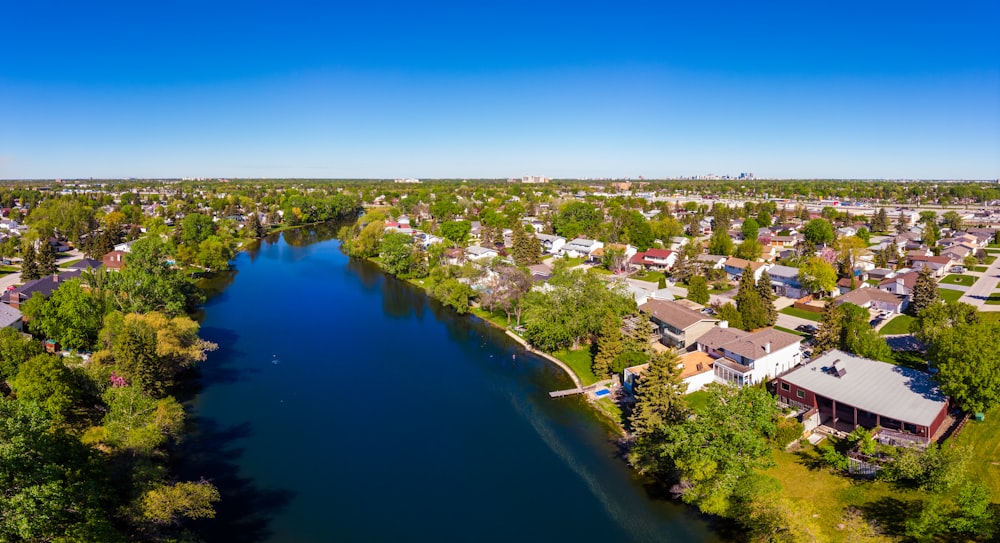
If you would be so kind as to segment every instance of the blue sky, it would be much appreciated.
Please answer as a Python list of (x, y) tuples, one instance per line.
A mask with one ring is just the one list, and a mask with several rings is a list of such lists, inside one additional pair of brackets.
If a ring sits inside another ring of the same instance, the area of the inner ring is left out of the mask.
[(1000, 42), (995, 38), (1000, 6), (997, 2), (694, 2), (294, 2), (6, 2), (0, 12), (0, 178), (153, 177), (504, 177), (531, 174), (559, 177), (659, 177), (750, 172), (769, 177), (984, 179), (1000, 178)]

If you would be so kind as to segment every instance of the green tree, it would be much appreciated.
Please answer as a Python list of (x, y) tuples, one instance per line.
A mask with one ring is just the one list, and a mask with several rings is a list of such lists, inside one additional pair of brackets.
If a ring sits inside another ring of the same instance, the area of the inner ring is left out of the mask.
[(973, 412), (984, 412), (1000, 404), (1000, 324), (982, 321), (971, 324), (960, 324), (938, 331), (929, 351), (930, 357), (939, 371), (936, 377), (944, 393), (954, 399), (963, 409)]
[(603, 219), (602, 212), (590, 203), (573, 201), (564, 205), (552, 219), (553, 228), (557, 234), (568, 239), (573, 239), (583, 234), (592, 235), (596, 232)]
[(813, 256), (799, 267), (799, 281), (808, 291), (823, 294), (831, 292), (836, 288), (837, 280), (837, 273), (833, 266), (819, 256)]
[(880, 207), (873, 217), (871, 224), (871, 231), (879, 233), (886, 233), (889, 231), (890, 223), (885, 209)]
[(352, 256), (363, 258), (371, 258), (378, 254), (382, 238), (385, 234), (385, 223), (380, 220), (374, 220), (365, 224), (356, 235), (345, 244), (347, 252)]
[(923, 266), (919, 272), (914, 287), (909, 306), (910, 311), (915, 315), (919, 315), (921, 311), (940, 302), (937, 284), (933, 277), (932, 273), (929, 266)]
[(511, 250), (513, 259), (518, 266), (527, 266), (537, 264), (540, 260), (541, 253), (540, 249), (540, 245), (536, 246), (537, 238), (533, 235), (527, 234), (519, 221), (514, 225), (513, 232), (512, 246)]
[(743, 240), (736, 248), (734, 256), (751, 261), (755, 261), (760, 258), (763, 252), (763, 245), (755, 238)]
[(442, 236), (450, 241), (455, 245), (460, 246), (464, 245), (468, 238), (471, 231), (471, 222), (463, 220), (461, 221), (451, 221), (442, 223), (440, 226)]
[(34, 296), (22, 305), (22, 312), (30, 319), (28, 323), (31, 330), (47, 338), (57, 340), (63, 347), (71, 349), (89, 349), (94, 346), (101, 328), (104, 314), (104, 304), (100, 296), (90, 289), (84, 287), (80, 279), (72, 279), (62, 284), (48, 299), (38, 295)]
[(405, 277), (409, 272), (412, 264), (413, 250), (412, 238), (406, 234), (389, 232), (382, 239), (380, 256), (383, 269), (390, 274)]
[(268, 230), (261, 223), (256, 211), (251, 211), (246, 221), (244, 228), (247, 236), (253, 239), (258, 239), (265, 236)]
[(25, 337), (18, 331), (10, 327), (0, 328), (0, 382), (13, 377), (17, 374), (19, 367), (29, 359), (36, 355), (42, 354), (43, 350), (40, 342)]
[(433, 295), (445, 305), (454, 308), (458, 314), (464, 314), (468, 312), (470, 300), (475, 296), (475, 293), (469, 285), (461, 282), (454, 278), (448, 278), (434, 286)]
[(18, 372), (11, 385), (19, 400), (39, 403), (48, 413), (54, 422), (62, 422), (68, 417), (78, 394), (71, 371), (62, 362), (60, 358), (46, 354), (41, 354), (33, 357), (21, 365)]
[(157, 400), (136, 386), (110, 387), (104, 394), (103, 399), (109, 408), (99, 427), (90, 428), (82, 438), (85, 443), (92, 444), (100, 443), (122, 450), (132, 451), (139, 454), (148, 455), (172, 437), (178, 437), (183, 430), (184, 418), (184, 409), (171, 395)]
[(777, 298), (772, 288), (771, 279), (767, 271), (763, 270), (755, 286), (757, 292), (761, 300), (764, 311), (764, 326), (772, 326), (776, 323), (778, 314), (774, 302)]
[(36, 251), (33, 244), (28, 242), (24, 250), (24, 254), (21, 267), (21, 279), (24, 281), (29, 281), (41, 278), (41, 274), (37, 262)]
[(955, 211), (947, 211), (942, 215), (943, 225), (952, 230), (953, 231), (960, 231), (963, 227), (963, 220), (961, 214)]
[(897, 218), (896, 225), (896, 232), (900, 234), (908, 230), (910, 226), (909, 220), (905, 214), (901, 211)]
[(836, 307), (828, 307), (824, 313), (820, 326), (815, 336), (815, 350), (817, 354), (833, 349), (839, 349), (866, 358), (888, 362), (893, 361), (893, 355), (887, 343), (875, 330), (871, 328), (868, 321), (869, 315), (868, 310), (851, 303), (843, 303)]
[(766, 326), (767, 314), (762, 300), (757, 290), (754, 278), (754, 273), (752, 268), (749, 266), (743, 270), (738, 292), (734, 298), (737, 309), (741, 316), (743, 330), (752, 330)]
[(43, 240), (40, 245), (37, 255), (37, 261), (38, 272), (40, 276), (52, 275), (58, 271), (55, 259), (55, 251), (47, 241)]
[(688, 285), (688, 293), (687, 298), (696, 303), (704, 305), (708, 303), (710, 298), (708, 288), (707, 281), (704, 276), (696, 275), (690, 278)]
[(608, 313), (602, 321), (601, 327), (597, 337), (596, 353), (593, 359), (592, 366), (593, 372), (599, 379), (611, 374), (612, 365), (616, 358), (622, 354), (623, 350), (621, 327), (621, 318)]
[(202, 480), (195, 482), (180, 482), (172, 484), (160, 484), (144, 493), (140, 501), (141, 514), (143, 518), (155, 524), (165, 525), (178, 524), (182, 519), (215, 518), (215, 513), (213, 504), (221, 499), (220, 493), (216, 487), (207, 481)]
[(195, 262), (199, 265), (209, 270), (228, 270), (230, 266), (230, 262), (233, 258), (235, 254), (232, 246), (230, 242), (221, 238), (220, 236), (212, 235), (199, 243)]
[(651, 357), (648, 367), (637, 384), (635, 392), (636, 402), (629, 417), (629, 424), (638, 443), (637, 458), (641, 458), (645, 449), (649, 452), (658, 447), (668, 426), (680, 423), (687, 415), (687, 406), (684, 396), (687, 386), (681, 379), (681, 370), (676, 353), (672, 349), (658, 353)]
[(190, 213), (184, 217), (180, 225), (181, 231), (181, 238), (184, 244), (189, 247), (197, 247), (205, 240), (216, 233), (216, 225), (209, 216), (198, 213)]
[(741, 231), (744, 241), (752, 239), (755, 240), (758, 238), (758, 234), (760, 227), (759, 223), (754, 218), (747, 218), (741, 227)]
[(732, 255), (734, 250), (734, 243), (727, 231), (723, 229), (716, 229), (710, 237), (707, 249), (710, 254), (726, 256)]
[(831, 243), (834, 239), (834, 233), (832, 224), (828, 220), (818, 218), (809, 221), (803, 229), (803, 234), (808, 241), (815, 245), (821, 245)]
[(870, 244), (871, 233), (867, 228), (862, 227), (857, 230), (855, 236), (860, 239), (861, 239), (866, 247)]
[(728, 302), (724, 304), (717, 304), (713, 305), (716, 316), (721, 321), (726, 321), (731, 328), (745, 329), (742, 319), (742, 315), (732, 302)]
[(913, 322), (911, 330), (917, 339), (928, 344), (933, 344), (937, 338), (940, 332), (958, 326), (979, 323), (979, 314), (976, 307), (968, 303), (950, 301), (931, 305), (918, 312), (917, 319)]

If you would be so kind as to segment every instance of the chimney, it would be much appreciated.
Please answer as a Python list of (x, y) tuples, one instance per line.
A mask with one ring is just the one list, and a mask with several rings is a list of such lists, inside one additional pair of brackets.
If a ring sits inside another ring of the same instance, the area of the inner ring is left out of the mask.
[(52, 276), (53, 278), (53, 282), (58, 283), (59, 281), (59, 274), (58, 272), (54, 272)]
[(771, 342), (769, 341), (764, 345), (764, 349), (765, 353), (770, 353), (771, 351)]
[(717, 325), (719, 328), (723, 328), (725, 329), (729, 327), (729, 325), (728, 321), (724, 320), (720, 321), (719, 321)]

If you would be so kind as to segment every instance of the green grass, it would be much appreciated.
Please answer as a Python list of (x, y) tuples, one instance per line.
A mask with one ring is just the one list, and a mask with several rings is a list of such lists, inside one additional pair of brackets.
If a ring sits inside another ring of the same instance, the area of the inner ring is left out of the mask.
[(983, 262), (986, 266), (993, 264), (997, 257), (996, 255), (990, 255), (985, 258)]
[(643, 271), (631, 276), (634, 279), (656, 283), (658, 283), (660, 279), (665, 279), (666, 275), (662, 272), (656, 271)]
[(1000, 312), (978, 312), (979, 319), (983, 322), (1000, 323)]
[(66, 268), (82, 261), (82, 259), (76, 259), (71, 261), (63, 262), (59, 262), (58, 265), (60, 267)]
[(613, 421), (618, 424), (624, 424), (624, 414), (620, 407), (612, 400), (608, 396), (597, 400), (592, 403), (598, 411)]
[(880, 330), (880, 335), (889, 335), (906, 334), (910, 333), (910, 325), (915, 319), (914, 317), (907, 315), (898, 315), (887, 323)]
[[(507, 329), (507, 318), (505, 313), (501, 311), (492, 313), (481, 307), (471, 307), (471, 313), (480, 318), (496, 325), (502, 329)], [(417, 286), (423, 287), (422, 283), (416, 283)]]
[(986, 272), (988, 268), (988, 266), (977, 266), (972, 269), (972, 271), (977, 272)]
[(991, 491), (995, 502), (996, 496), (1000, 496), (1000, 446), (1000, 410), (995, 409), (986, 413), (985, 421), (981, 422), (970, 420), (953, 442), (958, 445), (972, 445), (972, 457), (969, 463), (969, 471), (970, 479), (986, 484)]
[(614, 273), (602, 267), (595, 266), (588, 269), (587, 271), (591, 273), (603, 275), (611, 275)]
[(584, 262), (583, 256), (578, 258), (562, 258), (563, 261), (570, 267), (578, 266)]
[(965, 292), (951, 289), (946, 289), (942, 288), (938, 289), (939, 297), (943, 300), (951, 302), (957, 301)]
[(880, 281), (881, 280), (875, 279), (870, 279), (865, 282), (872, 286), (876, 287), (879, 285)]
[(698, 390), (700, 391), (693, 392), (684, 396), (689, 408), (693, 412), (698, 413), (704, 410), (709, 401), (710, 397), (707, 391), (703, 390)]
[(727, 284), (720, 287), (720, 285), (712, 285), (708, 292), (714, 293), (721, 292), (727, 292), (736, 287)]
[(990, 305), (1000, 305), (1000, 292), (995, 292), (990, 295), (984, 303)]
[(774, 329), (782, 331), (800, 336), (806, 337), (809, 335), (808, 334), (794, 330), (786, 328), (779, 326), (774, 326)]
[(966, 286), (970, 286), (975, 283), (977, 278), (972, 276), (957, 274), (951, 274), (941, 279), (940, 283)]
[(565, 349), (553, 352), (552, 355), (569, 366), (573, 370), (584, 385), (589, 385), (595, 383), (599, 380), (592, 370), (592, 356), (588, 347), (583, 349), (573, 350)]
[(798, 309), (790, 306), (780, 310), (780, 313), (813, 321), (818, 322), (822, 320), (822, 313), (816, 313)]
[(927, 371), (927, 362), (925, 357), (918, 352), (908, 351), (893, 351), (893, 363), (896, 365), (918, 370), (923, 371)]

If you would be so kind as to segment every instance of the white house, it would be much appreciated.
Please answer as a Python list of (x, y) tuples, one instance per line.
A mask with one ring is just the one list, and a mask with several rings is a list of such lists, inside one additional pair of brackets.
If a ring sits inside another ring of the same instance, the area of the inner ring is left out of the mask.
[(740, 386), (760, 383), (766, 379), (774, 378), (801, 363), (801, 337), (796, 335), (771, 328), (766, 328), (752, 333), (720, 325), (702, 335), (697, 341), (697, 349), (712, 356), (714, 360), (714, 381)]
[(566, 239), (560, 236), (547, 234), (535, 233), (534, 236), (539, 240), (543, 250), (543, 252), (554, 255), (559, 254), (566, 243)]
[(465, 249), (465, 255), (469, 260), (478, 261), (488, 261), (500, 255), (497, 251), (493, 249), (476, 246), (470, 246)]
[(593, 251), (604, 246), (603, 242), (595, 240), (591, 240), (583, 238), (578, 238), (566, 243), (561, 250), (562, 254), (571, 258), (590, 258)]

